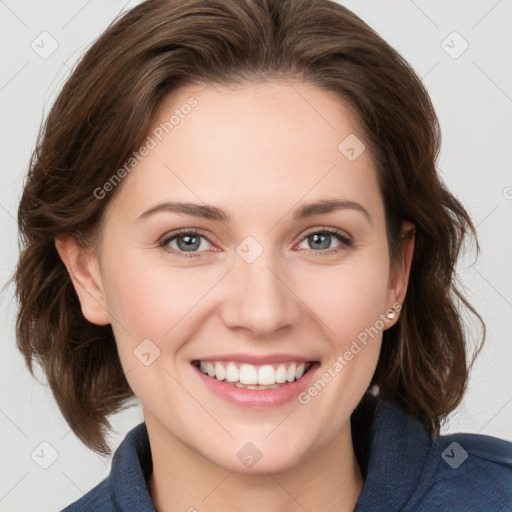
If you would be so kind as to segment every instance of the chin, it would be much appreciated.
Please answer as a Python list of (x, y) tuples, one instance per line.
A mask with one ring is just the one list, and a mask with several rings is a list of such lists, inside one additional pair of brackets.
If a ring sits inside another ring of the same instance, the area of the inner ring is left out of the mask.
[(288, 445), (288, 450), (283, 452), (283, 445), (275, 446), (271, 443), (262, 443), (246, 441), (233, 441), (233, 447), (227, 447), (223, 453), (215, 453), (203, 454), (210, 462), (223, 469), (234, 473), (248, 475), (265, 475), (268, 473), (279, 473), (290, 469), (297, 465), (305, 454), (292, 451), (292, 447)]

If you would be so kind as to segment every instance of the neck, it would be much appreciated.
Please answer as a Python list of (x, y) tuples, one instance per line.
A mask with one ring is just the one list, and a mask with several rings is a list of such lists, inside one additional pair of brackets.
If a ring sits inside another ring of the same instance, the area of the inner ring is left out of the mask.
[(149, 480), (149, 488), (152, 499), (158, 512), (190, 511), (227, 512), (254, 512), (264, 510), (270, 512), (286, 510), (292, 512), (335, 510), (339, 512), (353, 512), (364, 483), (358, 463), (354, 453), (349, 422), (333, 439), (319, 450), (302, 458), (296, 465), (280, 473), (244, 474), (236, 473), (219, 467), (176, 438), (150, 415), (145, 414), (153, 461), (153, 471)]

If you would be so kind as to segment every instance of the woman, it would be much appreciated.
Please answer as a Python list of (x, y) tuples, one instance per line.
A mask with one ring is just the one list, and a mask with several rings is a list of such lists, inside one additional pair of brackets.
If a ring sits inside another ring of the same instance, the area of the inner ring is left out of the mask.
[(366, 24), (346, 8), (327, 0), (290, 1), (276, 0), (148, 0), (112, 24), (81, 60), (54, 104), (33, 159), (19, 209), (19, 224), (25, 244), (15, 276), (20, 307), (17, 324), (18, 345), (32, 371), (32, 360), (40, 360), (63, 415), (77, 436), (97, 453), (107, 454), (108, 417), (135, 397), (142, 403), (145, 421), (130, 432), (115, 453), (110, 476), (65, 511), (94, 510), (263, 510), (354, 511), (511, 510), (512, 444), (493, 437), (467, 434), (439, 436), (441, 422), (462, 400), (470, 366), (458, 300), (480, 318), (455, 285), (455, 262), (466, 234), (477, 235), (467, 212), (437, 176), (435, 165), (440, 143), (438, 122), (426, 90), (408, 64)]

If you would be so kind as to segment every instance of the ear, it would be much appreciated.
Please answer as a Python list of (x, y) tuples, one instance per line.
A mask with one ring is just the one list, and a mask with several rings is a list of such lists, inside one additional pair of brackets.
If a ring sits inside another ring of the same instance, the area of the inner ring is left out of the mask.
[(394, 310), (396, 314), (395, 318), (388, 327), (391, 327), (398, 319), (398, 312), (397, 303), (401, 307), (405, 299), (409, 278), (414, 247), (415, 237), (415, 227), (411, 222), (405, 221), (402, 226), (401, 237), (403, 241), (402, 246), (402, 251), (398, 262), (393, 267), (390, 278), (388, 293), (388, 308)]
[(85, 318), (92, 323), (99, 325), (105, 325), (110, 323), (110, 316), (106, 307), (106, 304), (97, 257), (90, 249), (88, 250), (80, 246), (72, 235), (65, 234), (55, 236), (55, 245), (60, 257), (67, 269), (79, 299), (82, 312)]

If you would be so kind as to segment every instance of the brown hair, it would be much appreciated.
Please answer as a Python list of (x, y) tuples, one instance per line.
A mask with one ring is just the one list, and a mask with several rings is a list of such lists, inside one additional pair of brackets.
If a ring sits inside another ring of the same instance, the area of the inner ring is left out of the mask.
[(350, 10), (330, 0), (148, 0), (113, 22), (85, 54), (62, 89), (41, 130), (31, 161), (18, 212), (21, 253), (14, 277), (19, 307), (16, 327), (17, 343), (32, 374), (34, 360), (41, 364), (60, 409), (73, 431), (87, 446), (101, 454), (111, 453), (105, 437), (111, 427), (107, 416), (123, 408), (133, 394), (122, 371), (111, 326), (94, 325), (85, 319), (70, 277), (55, 248), (55, 236), (61, 233), (71, 233), (84, 247), (91, 246), (100, 230), (104, 212), (117, 189), (99, 201), (93, 191), (104, 184), (143, 142), (162, 98), (186, 84), (233, 84), (266, 80), (300, 80), (337, 93), (342, 101), (355, 110), (377, 169), (379, 185), (385, 204), (387, 236), (391, 263), (397, 264), (402, 248), (400, 233), (403, 220), (415, 224), (415, 244), (409, 286), (398, 323), (383, 333), (382, 350), (370, 387), (378, 386), (380, 398), (393, 402), (422, 423), (431, 436), (439, 433), (441, 421), (461, 402), (469, 374), (464, 326), (458, 304), (467, 307), (481, 321), (485, 340), (485, 323), (456, 287), (455, 264), (465, 235), (472, 233), (479, 249), (475, 228), (461, 203), (449, 192), (435, 171), (440, 143), (439, 124), (429, 97), (418, 76), (397, 52)]

